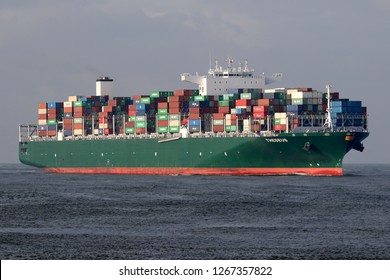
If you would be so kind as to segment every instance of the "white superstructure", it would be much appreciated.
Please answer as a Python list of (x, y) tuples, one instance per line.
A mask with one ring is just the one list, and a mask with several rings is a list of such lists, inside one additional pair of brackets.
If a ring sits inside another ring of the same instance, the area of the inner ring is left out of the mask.
[(201, 76), (197, 74), (193, 75), (186, 73), (181, 74), (181, 80), (197, 84), (199, 88), (200, 95), (217, 95), (229, 93), (229, 89), (235, 89), (239, 88), (243, 89), (254, 88), (265, 88), (265, 85), (281, 79), (282, 75), (280, 72), (271, 76), (273, 77), (266, 77), (265, 75), (257, 76), (254, 75), (254, 69), (249, 69), (247, 60), (246, 59), (243, 67), (241, 62), (237, 68), (231, 66), (233, 61), (230, 57), (227, 59), (228, 65), (226, 69), (224, 69), (219, 65), (217, 59), (215, 62), (215, 68), (209, 68), (208, 75)]
[(112, 79), (108, 77), (101, 77), (96, 80), (96, 96), (111, 95), (112, 95), (113, 91), (113, 79)]

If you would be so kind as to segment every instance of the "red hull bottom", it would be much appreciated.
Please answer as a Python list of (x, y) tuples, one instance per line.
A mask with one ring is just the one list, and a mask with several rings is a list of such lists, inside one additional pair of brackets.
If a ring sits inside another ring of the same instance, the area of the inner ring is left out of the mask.
[(145, 168), (117, 167), (105, 168), (95, 167), (87, 168), (44, 168), (45, 170), (56, 173), (79, 174), (116, 174), (139, 175), (243, 175), (241, 176), (250, 175), (293, 175), (291, 174), (300, 175), (325, 176), (342, 176), (343, 174), (342, 168), (159, 168), (155, 167), (151, 168)]

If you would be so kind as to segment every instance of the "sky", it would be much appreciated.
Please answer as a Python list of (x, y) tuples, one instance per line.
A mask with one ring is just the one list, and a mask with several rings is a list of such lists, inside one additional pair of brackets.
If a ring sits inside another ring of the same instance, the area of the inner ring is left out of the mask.
[(330, 0), (326, 1), (304, 0), (243, 0), (237, 1), (215, 0), (159, 0), (64, 0), (0, 0), (0, 128), (1, 134), (0, 163), (18, 163), (18, 124), (37, 123), (38, 102), (66, 101), (68, 95), (95, 95), (95, 79), (104, 74), (114, 79), (114, 96), (129, 96), (143, 94), (156, 90), (170, 90), (193, 87), (180, 81), (180, 73), (207, 73), (210, 57), (224, 64), (228, 56), (233, 57), (235, 65), (247, 59), (250, 67), (261, 73), (271, 74), (277, 72), (283, 73), (283, 79), (269, 87), (310, 87), (325, 92), (327, 83), (344, 98), (361, 101), (368, 107), (370, 136), (364, 142), (365, 152), (351, 151), (345, 158), (345, 163), (390, 163), (390, 126), (388, 121), (390, 109), (389, 87), (390, 79), (390, 0)]

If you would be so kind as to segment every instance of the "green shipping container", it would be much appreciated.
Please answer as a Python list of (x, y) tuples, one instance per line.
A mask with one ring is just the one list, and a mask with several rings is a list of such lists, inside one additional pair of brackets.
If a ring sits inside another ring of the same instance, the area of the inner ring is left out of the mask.
[(233, 125), (232, 126), (231, 124), (230, 129), (231, 132), (235, 132), (237, 130), (237, 126)]
[(180, 132), (180, 127), (178, 126), (173, 126), (169, 127), (169, 132), (173, 133), (177, 133)]
[(281, 119), (277, 118), (275, 118), (275, 124), (281, 124)]
[(178, 114), (170, 114), (169, 116), (169, 120), (179, 120), (180, 119), (180, 115)]
[(129, 116), (128, 121), (133, 122), (135, 122), (135, 116)]
[(134, 134), (135, 132), (135, 128), (126, 128), (125, 131), (126, 134)]
[(250, 93), (241, 93), (240, 95), (240, 99), (244, 99), (247, 100), (252, 99), (252, 94)]
[(85, 107), (86, 106), (86, 102), (84, 101), (74, 101), (73, 103), (73, 107)]
[(158, 114), (158, 120), (168, 120), (168, 115), (166, 114)]
[(149, 94), (151, 98), (157, 98), (161, 97), (160, 94), (160, 92), (150, 92), (150, 94)]
[(146, 128), (146, 122), (144, 121), (140, 121), (136, 122), (136, 128)]
[(168, 112), (166, 108), (160, 108), (159, 110), (158, 108), (158, 112), (159, 116), (161, 114), (167, 114)]
[(221, 101), (218, 101), (218, 106), (230, 106), (231, 104), (232, 103), (228, 101), (230, 100), (225, 100)]
[(292, 101), (292, 105), (303, 105), (303, 98), (293, 98)]
[(57, 120), (55, 119), (48, 119), (47, 122), (48, 125), (53, 125), (57, 124)]
[(74, 124), (79, 124), (83, 123), (83, 118), (74, 118), (73, 120)]
[(203, 96), (197, 95), (199, 96), (194, 96), (194, 101), (207, 101), (208, 100), (208, 96)]
[(146, 116), (135, 116), (135, 121), (138, 122), (145, 122), (146, 120)]
[(168, 131), (168, 127), (166, 126), (161, 126), (159, 127), (158, 128), (158, 133), (167, 133)]
[(141, 98), (140, 101), (141, 104), (150, 104), (150, 98), (148, 97), (143, 97), (145, 98)]

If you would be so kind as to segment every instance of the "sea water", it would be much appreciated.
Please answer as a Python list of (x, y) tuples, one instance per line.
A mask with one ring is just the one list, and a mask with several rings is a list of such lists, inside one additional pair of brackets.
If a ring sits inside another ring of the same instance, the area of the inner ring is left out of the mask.
[(390, 259), (390, 165), (344, 165), (344, 177), (276, 176), (140, 176), (114, 175), (71, 175), (55, 174), (19, 164), (1, 164), (0, 169), (0, 259), (202, 259)]

